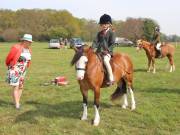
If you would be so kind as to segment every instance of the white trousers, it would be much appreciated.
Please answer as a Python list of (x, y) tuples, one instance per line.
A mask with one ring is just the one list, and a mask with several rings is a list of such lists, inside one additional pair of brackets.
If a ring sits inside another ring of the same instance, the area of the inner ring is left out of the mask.
[(156, 48), (157, 50), (161, 50), (161, 43), (157, 43)]
[(103, 56), (103, 60), (107, 70), (109, 77), (109, 81), (114, 81), (113, 76), (112, 69), (110, 63), (111, 55), (109, 54), (107, 54)]

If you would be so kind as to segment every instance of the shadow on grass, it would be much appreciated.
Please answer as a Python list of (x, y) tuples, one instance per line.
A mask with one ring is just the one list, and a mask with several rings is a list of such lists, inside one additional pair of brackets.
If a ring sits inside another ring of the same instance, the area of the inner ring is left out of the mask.
[(147, 69), (134, 69), (134, 72), (147, 72)]
[[(80, 120), (80, 115), (82, 112), (82, 102), (80, 101), (72, 101), (64, 102), (57, 104), (49, 104), (32, 101), (27, 101), (26, 104), (31, 105), (32, 105), (37, 109), (33, 110), (30, 110), (23, 113), (16, 117), (15, 123), (21, 122), (25, 121), (31, 123), (38, 123), (38, 120), (35, 119), (40, 116), (50, 118), (55, 118), (55, 117), (59, 118), (61, 117), (77, 119), (79, 118)], [(101, 103), (102, 108), (108, 108), (112, 106), (108, 104)], [(92, 103), (89, 103), (89, 106), (92, 107)]]
[(0, 100), (0, 106), (6, 106), (13, 105), (13, 103), (12, 102), (8, 102), (6, 101)]
[[(159, 68), (155, 70), (157, 71), (155, 72), (168, 72), (168, 69)], [(145, 68), (143, 69), (134, 69), (134, 72), (147, 72), (147, 69)], [(150, 74), (151, 73), (153, 72), (151, 68)]]
[(176, 89), (170, 88), (149, 88), (141, 90), (142, 92), (153, 93), (171, 93), (180, 94), (180, 89), (174, 88)]

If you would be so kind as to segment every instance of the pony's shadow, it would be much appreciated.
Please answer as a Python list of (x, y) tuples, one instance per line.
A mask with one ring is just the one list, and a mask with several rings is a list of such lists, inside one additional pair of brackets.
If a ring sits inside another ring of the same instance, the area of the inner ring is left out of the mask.
[(2, 107), (12, 105), (14, 104), (12, 102), (8, 102), (6, 101), (0, 100), (0, 106)]
[(149, 88), (147, 89), (141, 90), (142, 92), (155, 93), (173, 93), (180, 94), (180, 89), (175, 88), (177, 89), (169, 88)]
[[(25, 121), (31, 123), (38, 123), (38, 120), (36, 118), (39, 116), (41, 116), (49, 118), (63, 117), (64, 118), (80, 119), (80, 115), (82, 111), (82, 102), (80, 101), (68, 101), (57, 104), (52, 104), (42, 103), (34, 101), (27, 101), (25, 104), (31, 105), (35, 107), (37, 109), (30, 110), (23, 113), (16, 117), (15, 123), (17, 123)], [(110, 106), (109, 104), (101, 103), (101, 106), (104, 108), (109, 108)], [(90, 107), (92, 103), (90, 101)]]
[(134, 72), (147, 72), (147, 69), (134, 69)]

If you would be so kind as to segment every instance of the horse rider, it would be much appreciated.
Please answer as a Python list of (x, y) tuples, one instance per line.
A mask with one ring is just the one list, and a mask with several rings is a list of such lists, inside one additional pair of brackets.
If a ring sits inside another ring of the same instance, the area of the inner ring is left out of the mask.
[(102, 56), (104, 64), (107, 70), (108, 74), (109, 82), (108, 80), (107, 85), (112, 85), (114, 83), (114, 79), (112, 71), (112, 68), (110, 64), (110, 60), (113, 53), (113, 45), (115, 42), (115, 33), (113, 29), (112, 28), (112, 20), (110, 15), (106, 14), (105, 14), (101, 16), (99, 21), (100, 29), (100, 30), (97, 34), (96, 38), (93, 42), (92, 47), (94, 50), (96, 47), (96, 52), (100, 54)]
[(161, 57), (161, 47), (160, 34), (160, 28), (156, 26), (155, 29), (154, 34), (152, 40), (153, 46), (154, 44), (158, 54), (158, 57)]

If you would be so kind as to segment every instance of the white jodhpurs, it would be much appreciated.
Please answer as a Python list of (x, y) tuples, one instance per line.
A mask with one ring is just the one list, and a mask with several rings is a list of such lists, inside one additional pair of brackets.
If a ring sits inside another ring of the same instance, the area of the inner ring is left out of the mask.
[(157, 43), (156, 48), (157, 50), (161, 50), (161, 43)]
[(107, 54), (103, 56), (103, 60), (107, 70), (109, 77), (109, 81), (114, 81), (113, 76), (112, 69), (110, 63), (111, 55), (109, 54)]

